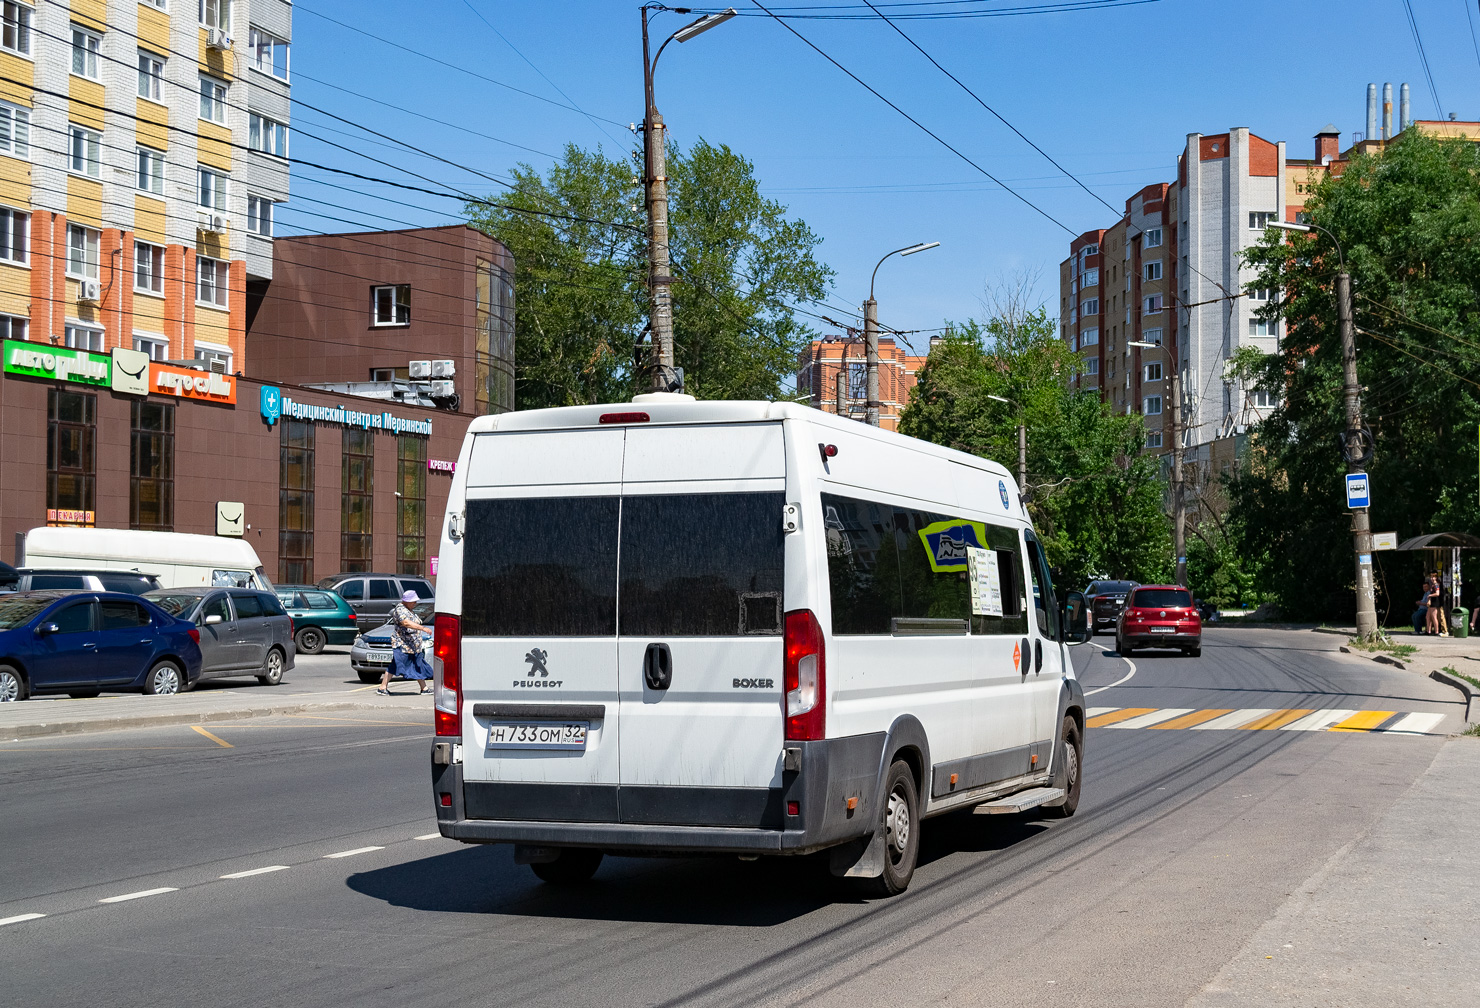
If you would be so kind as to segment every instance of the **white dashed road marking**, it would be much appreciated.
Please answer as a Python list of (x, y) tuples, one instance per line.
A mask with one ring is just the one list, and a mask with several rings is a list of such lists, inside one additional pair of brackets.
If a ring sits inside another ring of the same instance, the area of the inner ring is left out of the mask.
[(355, 855), (384, 849), (384, 846), (369, 846), (330, 854), (323, 856), (326, 858), (341, 858)]
[(1292, 731), (1318, 731), (1323, 730), (1356, 714), (1356, 709), (1333, 709), (1319, 711), (1284, 726), (1279, 730)]
[(1190, 730), (1215, 730), (1235, 728), (1272, 713), (1274, 709), (1245, 709), (1236, 711), (1213, 720), (1192, 726)]
[(423, 840), (438, 839), (442, 837), (439, 831), (438, 833), (433, 833), (421, 835), (413, 838), (417, 840)]
[(101, 899), (97, 901), (101, 903), (116, 903), (154, 895), (177, 891), (177, 887), (162, 887)]
[(0, 926), (28, 921), (45, 917), (47, 915), (40, 913), (27, 913), (0, 919)]
[(282, 865), (274, 865), (265, 867), (233, 873), (226, 874), (218, 877), (222, 879), (238, 879), (288, 869), (290, 866)]
[(1127, 728), (1142, 728), (1173, 719), (1192, 712), (1195, 709), (1181, 709), (1169, 708), (1155, 711), (1106, 726), (1110, 728), (1122, 729)]
[(1417, 712), (1411, 713), (1400, 719), (1389, 728), (1381, 729), (1382, 734), (1427, 734), (1441, 722), (1445, 715), (1441, 713), (1430, 713)]

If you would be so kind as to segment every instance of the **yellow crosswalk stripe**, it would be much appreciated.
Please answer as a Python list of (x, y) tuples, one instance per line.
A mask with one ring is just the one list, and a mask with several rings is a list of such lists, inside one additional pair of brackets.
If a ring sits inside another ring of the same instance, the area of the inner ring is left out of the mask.
[(1157, 708), (1125, 708), (1091, 718), (1086, 723), (1088, 727), (1099, 727), (1111, 724), (1145, 714), (1152, 713)]
[(1290, 709), (1275, 712), (1242, 726), (1240, 730), (1271, 730), (1281, 728), (1285, 725), (1293, 722), (1308, 714), (1312, 713), (1314, 709)]
[(1210, 709), (1196, 711), (1170, 721), (1149, 726), (1153, 729), (1185, 729), (1230, 713), (1235, 709)]
[(1386, 711), (1363, 711), (1327, 729), (1334, 732), (1369, 731), (1373, 729), (1395, 715), (1398, 712)]

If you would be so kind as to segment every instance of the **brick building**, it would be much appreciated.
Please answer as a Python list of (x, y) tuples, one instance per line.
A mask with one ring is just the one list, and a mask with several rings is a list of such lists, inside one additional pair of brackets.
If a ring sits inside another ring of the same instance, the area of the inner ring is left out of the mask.
[[(864, 343), (861, 338), (826, 337), (812, 342), (803, 353), (797, 377), (798, 392), (808, 396), (811, 405), (824, 411), (864, 420), (867, 398), (867, 378)], [(879, 342), (879, 375), (880, 427), (897, 430), (900, 415), (916, 382), (917, 373), (928, 358), (909, 354), (891, 337), (881, 336)]]

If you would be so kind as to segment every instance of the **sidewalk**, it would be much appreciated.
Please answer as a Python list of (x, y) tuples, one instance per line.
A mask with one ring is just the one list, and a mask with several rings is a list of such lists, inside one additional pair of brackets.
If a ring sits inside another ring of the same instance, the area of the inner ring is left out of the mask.
[(1368, 833), (1341, 850), (1299, 888), (1202, 992), (1188, 1001), (1188, 1008), (1264, 1005), (1355, 1008), (1359, 1006), (1470, 1006), (1480, 985), (1480, 876), (1474, 869), (1480, 858), (1480, 771), (1480, 739), (1452, 738), (1443, 745), (1430, 767)]
[(289, 692), (281, 687), (245, 686), (239, 689), (199, 691), (172, 696), (112, 695), (87, 699), (36, 699), (0, 705), (0, 742), (51, 735), (106, 731), (176, 724), (202, 724), (218, 721), (306, 713), (342, 711), (430, 709), (431, 695), (416, 697), (413, 684), (397, 683), (391, 687), (399, 692), (389, 697), (376, 696), (374, 686), (313, 692)]

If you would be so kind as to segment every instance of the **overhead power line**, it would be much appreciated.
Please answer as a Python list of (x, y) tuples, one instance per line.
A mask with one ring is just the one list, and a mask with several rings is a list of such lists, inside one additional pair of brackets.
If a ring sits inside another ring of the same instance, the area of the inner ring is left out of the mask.
[[(1013, 7), (983, 7), (983, 0), (940, 0), (936, 2), (897, 3), (880, 6), (901, 9), (901, 13), (890, 15), (903, 20), (943, 20), (1022, 16), (1089, 11), (1154, 3), (1161, 0), (1067, 0), (1057, 3), (1044, 3)], [(792, 7), (776, 7), (776, 11), (800, 13), (783, 13), (778, 15), (789, 20), (869, 20), (873, 14), (844, 12), (863, 10), (859, 4)], [(691, 8), (694, 13), (720, 13), (723, 8)], [(739, 11), (740, 16), (758, 16), (754, 12)], [(914, 10), (926, 7), (941, 9), (935, 10)], [(962, 9), (969, 4), (973, 9)]]
[(1439, 98), (1427, 55), (1422, 42), (1420, 32), (1412, 6), (1411, 0), (1402, 0), (1406, 15), (1425, 76), (1435, 104), (1438, 118), (1442, 120), (1444, 116), (1443, 106)]

